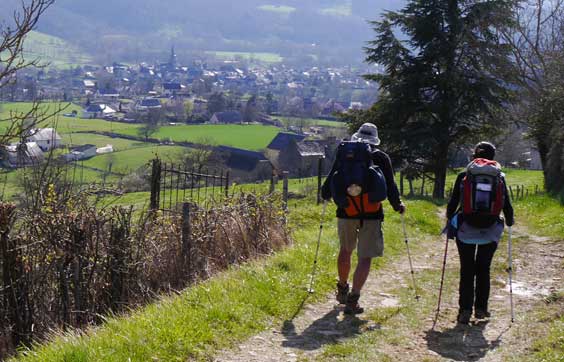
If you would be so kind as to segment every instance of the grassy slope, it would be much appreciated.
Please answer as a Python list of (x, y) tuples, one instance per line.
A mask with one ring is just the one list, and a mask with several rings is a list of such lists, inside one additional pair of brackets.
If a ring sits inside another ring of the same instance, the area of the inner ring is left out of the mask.
[(342, 122), (316, 119), (312, 118), (301, 119), (296, 117), (275, 117), (281, 120), (286, 121), (291, 125), (296, 126), (301, 123), (305, 125), (306, 127), (313, 126), (335, 127), (338, 128), (346, 128), (346, 124)]
[(60, 68), (67, 68), (79, 65), (88, 64), (92, 62), (92, 57), (77, 47), (60, 38), (42, 33), (37, 31), (32, 31), (28, 36), (25, 42), (24, 53), (26, 59), (40, 59), (42, 64), (49, 64), (49, 66)]
[[(307, 283), (317, 235), (320, 207), (312, 205), (313, 199), (290, 201), (290, 214), (295, 240), (294, 246), (264, 261), (253, 262), (241, 267), (237, 267), (197, 286), (186, 290), (180, 296), (165, 298), (160, 302), (134, 312), (127, 318), (112, 318), (104, 326), (93, 329), (84, 336), (72, 334), (54, 338), (54, 342), (37, 348), (17, 361), (123, 361), (129, 358), (133, 361), (158, 360), (184, 360), (188, 357), (208, 360), (215, 350), (228, 347), (263, 329), (278, 325), (294, 313), (305, 294), (303, 287)], [(563, 237), (562, 225), (554, 222), (564, 209), (548, 197), (536, 197), (515, 203), (519, 221), (526, 222), (537, 231)], [(344, 356), (362, 359), (381, 357), (377, 348), (367, 348), (383, 338), (391, 343), (401, 344), (407, 342), (395, 339), (393, 329), (388, 328), (379, 333), (369, 334), (327, 347), (322, 360), (332, 360)], [(321, 246), (316, 293), (310, 301), (321, 298), (333, 288), (335, 251), (337, 246), (334, 219), (330, 210), (325, 219), (329, 227), (325, 229)], [(410, 200), (408, 218), (409, 233), (419, 238), (432, 237), (440, 226), (436, 215), (437, 207), (430, 202)], [(400, 311), (396, 308), (382, 308), (368, 317), (377, 322), (404, 323), (410, 320), (410, 313), (431, 313), (435, 302), (423, 304), (413, 305), (412, 290), (400, 291), (407, 307), (401, 310), (403, 318), (392, 320)], [(563, 349), (563, 319), (552, 321), (549, 336), (535, 344), (535, 356), (555, 362)], [(389, 213), (385, 225), (386, 243), (386, 258), (375, 261), (376, 267), (405, 250), (399, 234), (399, 217), (394, 213)], [(424, 271), (418, 278), (424, 290), (426, 284), (435, 286), (435, 275)], [(447, 285), (455, 285), (455, 271), (451, 271)], [(293, 182), (291, 189), (303, 187), (301, 183)], [(450, 294), (456, 291), (448, 286), (444, 293)], [(542, 216), (537, 219), (528, 216), (533, 214)], [(532, 205), (540, 211), (531, 210)]]
[(175, 146), (160, 146), (151, 144), (149, 147), (134, 148), (108, 154), (100, 155), (84, 161), (84, 166), (90, 167), (102, 170), (106, 170), (110, 162), (112, 163), (112, 172), (126, 174), (136, 170), (158, 156), (160, 158), (164, 160), (173, 159), (177, 159), (187, 148)]
[[(306, 295), (304, 288), (308, 281), (317, 237), (320, 207), (312, 205), (314, 199), (291, 201), (291, 222), (295, 243), (292, 247), (266, 260), (254, 262), (241, 267), (237, 267), (197, 286), (184, 291), (179, 297), (165, 297), (162, 301), (132, 313), (128, 318), (112, 318), (104, 326), (91, 330), (85, 337), (73, 334), (54, 338), (54, 342), (46, 346), (37, 348), (18, 361), (128, 361), (144, 361), (149, 360), (184, 361), (188, 357), (203, 359), (209, 358), (215, 349), (228, 347), (253, 334), (270, 326), (276, 326), (293, 315)], [(327, 227), (321, 244), (316, 292), (308, 302), (323, 298), (334, 285), (334, 262), (337, 240), (332, 207), (326, 216)], [(418, 233), (433, 233), (439, 226), (435, 216), (436, 205), (423, 201), (412, 201), (409, 225), (417, 225)], [(386, 259), (375, 261), (376, 268), (387, 260), (403, 250), (398, 215), (390, 215), (384, 229), (387, 239)]]
[[(202, 142), (202, 140), (209, 141), (214, 144), (231, 146), (244, 149), (253, 150), (257, 150), (264, 149), (281, 129), (272, 126), (252, 125), (179, 125), (162, 127), (151, 137), (165, 139), (169, 138), (175, 141)], [(137, 135), (136, 130), (132, 129), (119, 130), (119, 133), (131, 135)]]

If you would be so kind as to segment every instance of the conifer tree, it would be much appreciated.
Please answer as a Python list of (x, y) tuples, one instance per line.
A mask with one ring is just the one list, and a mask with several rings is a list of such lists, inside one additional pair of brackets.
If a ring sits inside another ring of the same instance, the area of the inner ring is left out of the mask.
[(401, 11), (384, 13), (381, 20), (372, 22), (376, 36), (365, 49), (368, 62), (381, 67), (381, 73), (367, 75), (366, 78), (378, 82), (380, 87), (380, 100), (359, 121), (370, 120), (378, 125), (385, 143), (409, 161), (423, 162), (428, 170), (434, 174), (434, 197), (443, 197), (444, 193), (449, 149), (455, 145), (476, 141), (481, 135), (490, 133), (500, 127), (501, 118), (496, 115), (510, 97), (512, 86), (510, 48), (500, 40), (500, 30), (513, 26), (513, 2), (504, 0), (479, 1), (475, 0), (411, 0)]

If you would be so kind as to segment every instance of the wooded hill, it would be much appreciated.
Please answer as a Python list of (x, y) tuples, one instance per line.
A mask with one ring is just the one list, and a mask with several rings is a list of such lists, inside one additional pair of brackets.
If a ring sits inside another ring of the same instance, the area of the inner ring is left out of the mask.
[[(38, 30), (64, 39), (83, 46), (91, 53), (105, 53), (129, 60), (133, 58), (160, 54), (174, 43), (179, 50), (272, 52), (284, 55), (316, 56), (321, 61), (362, 61), (363, 55), (359, 45), (369, 38), (370, 30), (366, 20), (374, 20), (383, 9), (396, 8), (403, 3), (399, 0), (389, 0), (375, 4), (365, 0), (314, 0), (310, 1), (282, 0), (275, 1), (261, 0), (249, 0), (238, 2), (223, 0), (196, 1), (170, 0), (159, 2), (148, 0), (108, 0), (92, 1), (57, 0), (41, 19)], [(0, 5), (0, 20), (10, 15), (20, 2), (16, 0), (4, 0)]]

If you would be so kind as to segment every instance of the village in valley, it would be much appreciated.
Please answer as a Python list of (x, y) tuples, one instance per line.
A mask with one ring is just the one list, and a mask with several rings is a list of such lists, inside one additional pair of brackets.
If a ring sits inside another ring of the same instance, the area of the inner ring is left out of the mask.
[[(14, 142), (6, 148), (2, 163), (7, 170), (41, 163), (49, 153), (55, 152), (56, 158), (66, 163), (79, 162), (82, 168), (86, 167), (90, 180), (113, 179), (123, 181), (125, 176), (142, 173), (151, 159), (157, 157), (194, 167), (193, 157), (187, 155), (195, 149), (210, 150), (205, 159), (196, 161), (211, 168), (230, 169), (236, 181), (259, 181), (286, 171), (294, 178), (314, 176), (319, 172), (318, 159), (330, 159), (321, 165), (321, 172), (327, 172), (339, 141), (347, 134), (346, 124), (339, 119), (339, 115), (350, 110), (368, 109), (377, 98), (377, 86), (361, 77), (367, 70), (349, 67), (331, 68), (289, 66), (282, 63), (267, 63), (241, 58), (233, 60), (212, 59), (193, 61), (187, 66), (178, 61), (175, 47), (171, 48), (164, 62), (131, 65), (116, 63), (105, 66), (82, 65), (61, 69), (50, 67), (27, 70), (17, 75), (17, 81), (1, 89), (2, 110), (7, 116), (11, 105), (31, 105), (35, 99), (51, 108), (55, 103), (60, 111), (39, 127), (27, 130), (23, 141)], [(508, 158), (516, 167), (540, 168), (540, 161), (533, 147), (528, 146), (528, 151), (517, 155), (511, 152)], [(467, 154), (462, 152), (452, 165), (457, 166), (467, 162)], [(124, 187), (135, 192), (143, 187)]]
[[(46, 157), (46, 153), (56, 149), (58, 159), (70, 162), (87, 160), (116, 152), (115, 160), (123, 149), (111, 140), (127, 140), (148, 145), (166, 145), (170, 147), (210, 147), (222, 156), (212, 157), (216, 166), (219, 159), (222, 167), (229, 168), (243, 180), (255, 180), (271, 172), (289, 171), (294, 178), (316, 174), (318, 158), (330, 157), (339, 140), (346, 135), (346, 125), (337, 118), (339, 114), (352, 109), (366, 109), (375, 101), (377, 92), (375, 85), (362, 78), (363, 69), (344, 68), (293, 67), (279, 63), (250, 62), (244, 59), (228, 60), (193, 61), (189, 66), (180, 65), (173, 46), (166, 62), (154, 64), (145, 63), (130, 65), (116, 63), (106, 66), (79, 66), (62, 69), (49, 67), (29, 70), (17, 75), (17, 81), (1, 90), (0, 98), (3, 102), (3, 113), (8, 114), (11, 105), (25, 105), (39, 99), (44, 104), (57, 104), (61, 111), (48, 121), (34, 129), (27, 130), (24, 142), (14, 142), (6, 148), (3, 164), (8, 168), (17, 168), (38, 163)], [(253, 126), (239, 135), (240, 142), (224, 142), (215, 138), (213, 132), (207, 136), (191, 136), (191, 131), (203, 126), (208, 127), (212, 125), (238, 127)], [(98, 144), (76, 142), (88, 139), (87, 135), (97, 135)], [(244, 139), (262, 138), (262, 144), (246, 145)], [(97, 165), (89, 169), (108, 174), (108, 170)], [(161, 137), (159, 131), (170, 130), (174, 137)], [(121, 176), (136, 169), (118, 170), (114, 169)], [(99, 122), (97, 126), (88, 129), (91, 121)]]

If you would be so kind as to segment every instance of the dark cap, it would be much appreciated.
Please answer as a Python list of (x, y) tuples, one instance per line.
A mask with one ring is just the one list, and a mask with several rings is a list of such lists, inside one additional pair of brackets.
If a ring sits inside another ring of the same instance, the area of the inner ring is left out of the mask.
[(474, 151), (473, 157), (476, 158), (483, 158), (491, 160), (493, 160), (495, 156), (496, 147), (491, 143), (489, 142), (483, 141), (481, 142), (480, 142), (475, 146)]

